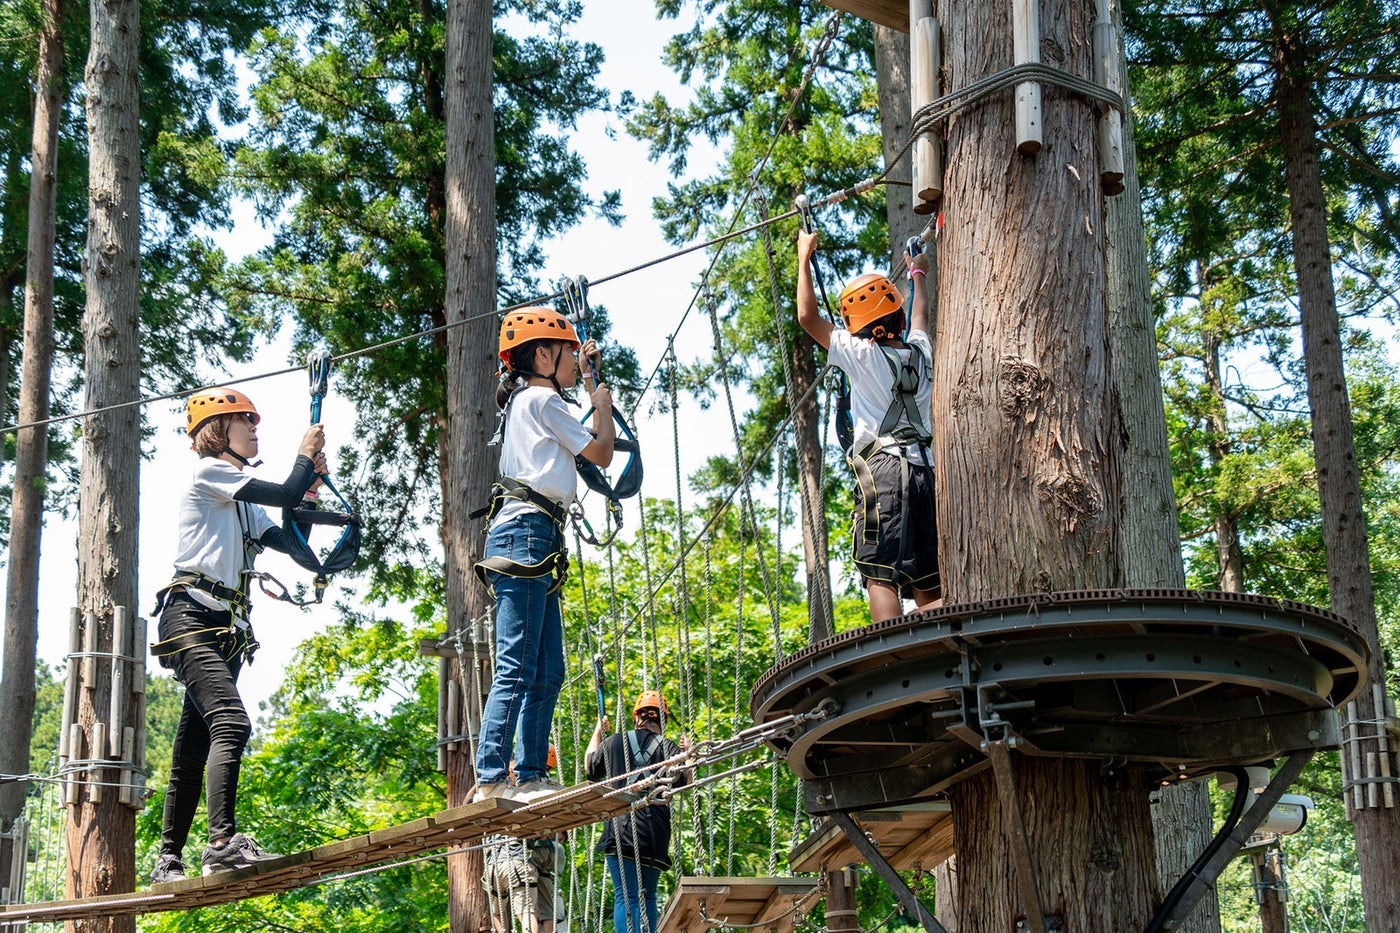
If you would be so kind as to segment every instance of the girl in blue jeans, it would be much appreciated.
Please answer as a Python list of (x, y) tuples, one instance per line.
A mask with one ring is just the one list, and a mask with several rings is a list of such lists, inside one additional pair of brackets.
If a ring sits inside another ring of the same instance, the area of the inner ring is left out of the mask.
[[(593, 430), (578, 422), (561, 393), (576, 384), (580, 372), (575, 354), (580, 352), (597, 366), (598, 350), (592, 339), (582, 345), (570, 321), (552, 309), (533, 306), (506, 314), (500, 329), (499, 352), (504, 370), (496, 401), (502, 412), (500, 473), (489, 512), (485, 555), (475, 568), (496, 599), (496, 650), (494, 676), (484, 708), (476, 761), (477, 789), (473, 802), (499, 796), (522, 801), (550, 794), (559, 787), (549, 780), (546, 762), (553, 712), (565, 675), (559, 592), (567, 564), (563, 533), (564, 520), (576, 496), (576, 455), (604, 468), (611, 463), (615, 433), (609, 389), (600, 384), (592, 386)], [(507, 784), (511, 757), (515, 760), (516, 786)]]

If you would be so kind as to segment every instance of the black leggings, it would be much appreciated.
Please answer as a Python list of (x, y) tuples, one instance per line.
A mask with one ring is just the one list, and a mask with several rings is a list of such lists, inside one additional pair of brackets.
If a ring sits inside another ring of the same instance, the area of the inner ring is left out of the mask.
[[(173, 746), (170, 779), (164, 806), (160, 853), (181, 856), (199, 801), (207, 764), (207, 800), (209, 839), (221, 839), (235, 834), (235, 806), (241, 756), (251, 734), (251, 723), (237, 690), (236, 681), (242, 663), (241, 642), (230, 635), (211, 645), (200, 645), (180, 651), (170, 659), (175, 678), (187, 688)], [(185, 633), (229, 624), (231, 614), (210, 609), (197, 602), (184, 591), (170, 593), (158, 626), (161, 641)]]

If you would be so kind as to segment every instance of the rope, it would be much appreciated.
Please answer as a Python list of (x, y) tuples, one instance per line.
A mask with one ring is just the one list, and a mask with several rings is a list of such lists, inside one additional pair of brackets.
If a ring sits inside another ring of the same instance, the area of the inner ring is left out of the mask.
[[(774, 586), (763, 550), (760, 543), (761, 535), (750, 483), (751, 471), (743, 474), (741, 510), (755, 538), (755, 552), (771, 616), (777, 660), (782, 660), (780, 616)], [(721, 366), (719, 371), (736, 450), (742, 456), (742, 434), (737, 415), (727, 366)], [(717, 359), (723, 357), (723, 345), (717, 310), (712, 295), (706, 290), (706, 297), (711, 323), (714, 354)], [(796, 409), (790, 406), (787, 420), (791, 420)], [(784, 361), (786, 366), (786, 355), (784, 351)], [(775, 437), (782, 436), (780, 431)]]
[[(33, 421), (14, 423), (0, 427), (0, 435), (87, 418), (136, 407), (184, 398), (207, 389), (235, 386), (304, 371), (305, 366), (299, 365), (265, 371), (202, 386), (153, 395)], [(458, 320), (428, 328), (331, 356), (330, 361), (335, 363), (377, 353), (411, 341), (434, 335), (487, 318), (498, 319), (514, 310), (551, 303), (564, 297), (564, 292), (557, 290), (550, 293), (538, 295), (505, 307), (470, 315)], [(602, 284), (624, 276), (751, 233), (758, 227), (752, 225), (741, 229), (732, 230), (708, 240), (690, 245), (621, 271), (589, 280), (592, 285)], [(777, 223), (796, 215), (795, 210), (770, 219), (767, 223)], [(668, 343), (674, 342), (674, 332)]]
[[(730, 222), (730, 231), (718, 238), (721, 247), (736, 236), (791, 218), (799, 213), (795, 208), (781, 215), (736, 231), (732, 229), (746, 209), (749, 199), (755, 191), (762, 171), (771, 159), (782, 134), (782, 127), (791, 127), (793, 114), (817, 68), (821, 65), (826, 53), (837, 34), (842, 12), (838, 10), (832, 13), (824, 27), (822, 37), (813, 51), (808, 66), (791, 98), (788, 109), (777, 131), (773, 133), (768, 147), (750, 174), (750, 184), (741, 197)], [(667, 339), (667, 345), (673, 347), (680, 330), (706, 288), (723, 252), (716, 250), (677, 325)], [(658, 362), (638, 393), (638, 405), (658, 372), (662, 363)]]
[[(959, 110), (970, 107), (1003, 88), (1027, 81), (1038, 81), (1067, 89), (1120, 111), (1127, 111), (1122, 96), (1100, 85), (1043, 63), (1024, 63), (996, 73), (930, 102), (915, 113), (909, 139), (880, 173), (811, 202), (813, 207), (831, 206), (887, 183), (886, 176), (907, 154), (916, 139)], [(302, 371), (302, 366), (291, 366), (193, 388), (164, 393), (27, 422), (19, 422), (0, 427), (0, 434), (41, 427), (181, 398), (212, 388), (237, 385)], [(554, 290), (502, 308), (486, 311), (329, 357), (332, 363), (339, 363), (491, 317), (499, 318), (510, 311), (551, 302), (565, 297), (562, 290)], [(731, 227), (727, 232), (601, 277), (590, 277), (590, 284), (602, 284), (705, 248), (725, 245), (728, 241), (799, 215), (795, 209), (742, 228)], [(836, 11), (829, 19), (820, 42), (782, 123), (789, 126), (796, 105), (835, 35), (842, 12)], [(675, 329), (666, 340), (671, 347), (700, 295), (698, 287)], [(770, 159), (779, 138), (777, 133), (752, 175), (755, 180)], [(660, 369), (660, 361), (638, 393), (638, 405)], [(706, 284), (723, 251), (717, 251), (700, 282)], [(736, 221), (746, 206), (753, 184), (736, 209)]]

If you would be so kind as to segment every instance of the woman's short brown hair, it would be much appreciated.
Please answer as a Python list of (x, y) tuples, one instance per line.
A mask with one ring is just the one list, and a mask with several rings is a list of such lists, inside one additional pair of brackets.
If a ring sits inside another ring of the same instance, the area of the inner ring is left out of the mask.
[(197, 431), (193, 439), (194, 450), (202, 457), (219, 457), (228, 447), (228, 426), (231, 419), (245, 416), (241, 414), (223, 414), (208, 419)]

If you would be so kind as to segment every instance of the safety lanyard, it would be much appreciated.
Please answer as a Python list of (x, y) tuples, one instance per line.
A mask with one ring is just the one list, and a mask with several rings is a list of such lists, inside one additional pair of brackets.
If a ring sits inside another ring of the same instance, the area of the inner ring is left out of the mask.
[[(633, 430), (615, 405), (611, 411), (615, 429), (614, 451), (627, 454), (627, 458), (620, 470), (614, 470), (615, 477), (611, 477), (595, 464), (580, 455), (575, 457), (576, 469), (588, 488), (604, 497), (607, 503), (605, 525), (602, 534), (596, 532), (584, 514), (581, 504), (575, 501), (571, 507), (570, 514), (582, 539), (595, 546), (608, 546), (622, 529), (623, 517), (621, 500), (634, 496), (640, 491), (643, 474), (639, 443)], [(587, 295), (588, 283), (584, 276), (562, 279), (560, 286), (565, 307), (565, 316), (574, 326), (581, 343), (587, 341), (591, 318)], [(600, 374), (595, 370), (593, 358), (584, 358), (585, 376), (592, 388), (599, 384)], [(595, 410), (590, 405), (579, 420), (587, 425)]]

